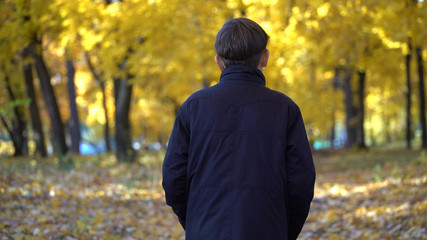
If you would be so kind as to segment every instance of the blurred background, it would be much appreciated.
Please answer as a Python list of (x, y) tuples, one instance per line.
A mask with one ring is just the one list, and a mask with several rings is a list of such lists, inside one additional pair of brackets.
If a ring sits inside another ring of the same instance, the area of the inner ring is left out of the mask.
[(314, 1), (273, 0), (269, 1), (234, 0), (206, 1), (152, 0), (148, 1), (52, 0), (8, 0), (0, 2), (0, 95), (1, 125), (0, 132), (0, 155), (42, 155), (71, 152), (85, 154), (114, 151), (120, 160), (133, 161), (136, 151), (142, 148), (159, 149), (165, 147), (177, 112), (183, 101), (194, 91), (213, 85), (218, 81), (220, 73), (214, 62), (214, 43), (216, 34), (227, 18), (248, 17), (259, 23), (271, 37), (268, 47), (271, 53), (269, 64), (265, 71), (268, 86), (289, 95), (301, 108), (313, 149), (385, 147), (412, 148), (427, 147), (425, 108), (424, 70), (427, 53), (427, 7), (423, 0), (375, 1), (364, 0)]
[(427, 239), (427, 146), (425, 92), (425, 75), (427, 52), (427, 4), (422, 0), (274, 0), (266, 1), (244, 0), (74, 0), (0, 0), (0, 239), (184, 239), (184, 232), (173, 213), (165, 204), (161, 182), (163, 157), (176, 114), (184, 100), (193, 92), (217, 84), (220, 72), (215, 63), (214, 41), (217, 33), (228, 18), (247, 17), (259, 23), (269, 35), (270, 60), (264, 71), (268, 87), (285, 93), (300, 106), (314, 154), (317, 175), (314, 201), (300, 239)]

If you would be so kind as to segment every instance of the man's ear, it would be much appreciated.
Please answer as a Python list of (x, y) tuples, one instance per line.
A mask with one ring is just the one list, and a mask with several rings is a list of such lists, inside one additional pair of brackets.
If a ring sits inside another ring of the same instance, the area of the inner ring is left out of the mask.
[(266, 67), (268, 62), (269, 56), (269, 50), (267, 49), (265, 49), (264, 53), (262, 55), (260, 63), (260, 67), (262, 68)]
[(221, 72), (225, 69), (225, 66), (223, 62), (219, 56), (215, 56), (215, 61)]

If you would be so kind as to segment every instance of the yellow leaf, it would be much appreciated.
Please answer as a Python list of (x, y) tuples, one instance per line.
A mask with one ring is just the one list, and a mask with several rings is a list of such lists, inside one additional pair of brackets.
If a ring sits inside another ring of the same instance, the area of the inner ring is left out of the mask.
[(55, 208), (59, 208), (61, 205), (61, 200), (58, 198), (52, 198), (50, 201), (52, 206)]
[(103, 217), (99, 216), (95, 216), (97, 217), (92, 218), (92, 221), (96, 223), (100, 223), (104, 221)]
[(76, 223), (77, 228), (80, 230), (85, 230), (86, 228), (86, 223), (82, 222), (84, 221), (77, 220)]

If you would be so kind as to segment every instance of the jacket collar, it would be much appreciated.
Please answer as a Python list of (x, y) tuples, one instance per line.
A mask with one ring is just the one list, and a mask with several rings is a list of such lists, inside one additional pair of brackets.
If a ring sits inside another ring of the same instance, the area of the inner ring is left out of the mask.
[(225, 68), (220, 77), (220, 82), (229, 82), (234, 81), (253, 82), (264, 85), (266, 84), (264, 75), (263, 74), (260, 70), (250, 66), (244, 65), (239, 65), (232, 65)]

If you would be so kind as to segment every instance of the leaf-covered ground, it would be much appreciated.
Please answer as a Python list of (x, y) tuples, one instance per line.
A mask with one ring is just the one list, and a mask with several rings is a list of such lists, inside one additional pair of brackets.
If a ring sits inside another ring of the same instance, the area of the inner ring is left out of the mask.
[[(148, 154), (143, 156), (137, 164), (116, 164), (113, 156), (83, 157), (74, 158), (75, 166), (71, 171), (59, 171), (54, 159), (37, 160), (25, 158), (21, 159), (0, 159), (0, 239), (184, 239), (184, 233), (172, 212), (164, 203), (164, 196), (161, 187), (161, 168), (162, 154)], [(427, 239), (427, 157), (420, 151), (391, 151), (385, 152), (371, 151), (364, 153), (354, 153), (342, 152), (314, 154), (317, 171), (316, 191), (310, 214), (299, 239)]]
[(427, 158), (423, 152), (391, 151), (387, 152), (372, 152), (348, 154), (344, 152), (330, 156), (316, 156), (317, 178), (315, 196), (308, 219), (301, 235), (301, 239), (427, 239)]

